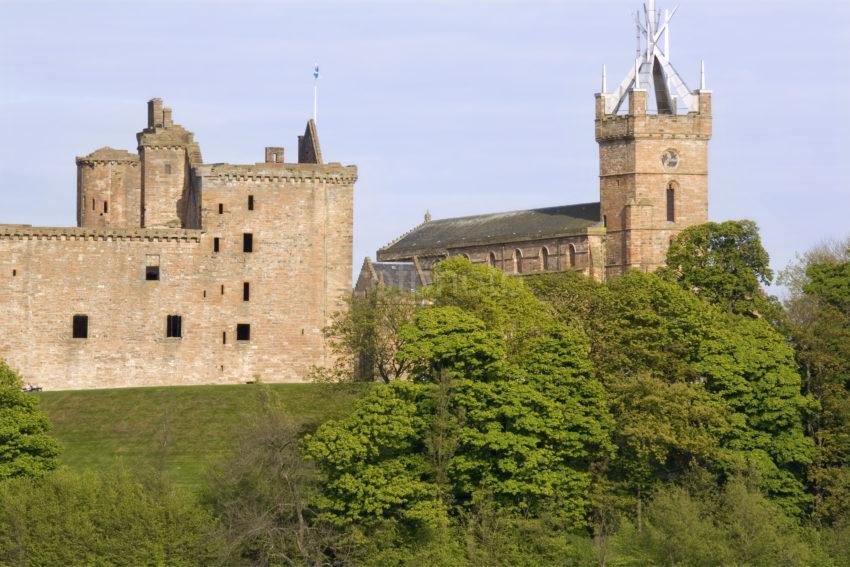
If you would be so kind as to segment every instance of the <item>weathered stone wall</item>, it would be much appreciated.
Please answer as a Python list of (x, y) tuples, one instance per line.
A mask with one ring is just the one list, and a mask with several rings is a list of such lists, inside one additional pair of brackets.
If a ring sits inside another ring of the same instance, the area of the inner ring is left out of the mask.
[[(170, 111), (156, 98), (149, 105), (148, 127), (138, 135), (141, 157), (107, 147), (78, 160), (78, 228), (37, 228), (21, 225), (0, 225), (0, 303), (5, 315), (0, 320), (0, 354), (28, 380), (49, 389), (65, 389), (240, 382), (258, 377), (269, 382), (303, 381), (311, 366), (327, 362), (321, 330), (351, 292), (354, 166), (312, 164), (201, 165), (200, 150), (188, 131), (172, 123)], [(73, 315), (88, 315), (89, 338), (72, 338)], [(182, 338), (166, 337), (166, 320), (170, 314), (182, 317)], [(250, 324), (250, 340), (236, 340), (238, 324)], [(159, 266), (159, 280), (145, 279), (148, 266)], [(244, 250), (244, 234), (252, 234), (252, 251)], [(101, 214), (102, 200), (108, 199), (108, 212)]]
[(77, 190), (78, 194), (77, 221), (79, 227), (92, 227), (135, 228), (141, 226), (140, 214), (141, 170), (138, 156), (125, 151), (108, 148), (102, 148), (88, 156), (77, 158)]

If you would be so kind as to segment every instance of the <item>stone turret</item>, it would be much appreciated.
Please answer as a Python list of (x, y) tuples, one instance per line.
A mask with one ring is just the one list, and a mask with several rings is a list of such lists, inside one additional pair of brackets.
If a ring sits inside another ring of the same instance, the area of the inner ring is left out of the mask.
[(148, 101), (148, 123), (146, 128), (137, 134), (139, 155), (141, 164), (141, 224), (145, 227), (193, 228), (198, 226), (200, 212), (198, 200), (192, 194), (192, 177), (191, 168), (202, 163), (201, 152), (191, 133), (181, 126), (173, 123), (171, 108), (163, 108), (161, 99), (155, 98)]

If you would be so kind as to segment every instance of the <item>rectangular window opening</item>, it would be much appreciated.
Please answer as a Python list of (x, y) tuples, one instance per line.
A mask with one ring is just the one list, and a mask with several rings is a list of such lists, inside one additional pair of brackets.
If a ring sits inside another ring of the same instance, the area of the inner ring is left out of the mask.
[(248, 210), (254, 210), (254, 197), (253, 195), (249, 195), (248, 198)]
[(182, 338), (182, 316), (178, 315), (167, 315), (167, 326), (166, 337), (171, 338)]
[(222, 332), (222, 344), (227, 344), (227, 337), (226, 332)]
[(224, 210), (224, 205), (221, 203), (219, 203), (218, 206), (218, 214), (223, 214)]
[(253, 252), (253, 237), (252, 233), (243, 233), (243, 252), (248, 253)]
[(88, 315), (73, 315), (72, 334), (73, 338), (79, 339), (83, 339), (88, 338)]
[(221, 288), (221, 295), (224, 295), (225, 286), (222, 283), (220, 290)]
[(12, 276), (15, 277), (17, 276), (17, 271), (18, 270), (14, 269), (12, 271)]
[(214, 252), (217, 253), (220, 251), (220, 238), (218, 237), (214, 237), (213, 248)]
[(237, 324), (236, 331), (236, 341), (250, 341), (251, 333), (250, 324)]
[(104, 201), (103, 206), (103, 211), (104, 213), (108, 213), (108, 202), (106, 201)]
[(248, 282), (243, 282), (243, 301), (247, 303), (250, 299), (250, 283)]
[(92, 200), (92, 210), (95, 211), (96, 209), (96, 202), (94, 198)]
[(146, 273), (145, 277), (146, 281), (158, 281), (160, 278), (160, 270), (159, 266), (146, 266)]

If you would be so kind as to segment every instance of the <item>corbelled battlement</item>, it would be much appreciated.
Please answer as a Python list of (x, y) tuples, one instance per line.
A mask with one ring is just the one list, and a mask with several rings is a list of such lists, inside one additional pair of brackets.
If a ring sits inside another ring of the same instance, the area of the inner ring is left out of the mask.
[(344, 166), (336, 162), (327, 164), (299, 163), (264, 163), (237, 165), (229, 164), (206, 164), (195, 168), (195, 174), (199, 177), (218, 177), (236, 180), (265, 181), (276, 182), (285, 181), (289, 182), (298, 181), (322, 181), (338, 183), (354, 183), (357, 179), (359, 173), (355, 165)]
[(92, 240), (115, 241), (148, 241), (152, 242), (169, 241), (183, 241), (200, 242), (202, 231), (190, 229), (100, 229), (84, 227), (34, 227), (29, 225), (11, 224), (0, 225), (0, 240)]
[(140, 161), (139, 156), (126, 150), (115, 149), (107, 146), (99, 149), (85, 156), (80, 156), (76, 157), (75, 161), (77, 165), (92, 165), (115, 164), (121, 163), (138, 164)]

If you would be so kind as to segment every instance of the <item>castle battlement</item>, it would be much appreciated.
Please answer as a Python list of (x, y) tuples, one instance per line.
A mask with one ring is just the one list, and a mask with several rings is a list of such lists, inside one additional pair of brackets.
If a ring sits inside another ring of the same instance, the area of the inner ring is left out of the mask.
[(77, 159), (77, 227), (36, 227), (19, 224), (0, 225), (0, 305), (5, 315), (0, 322), (0, 355), (28, 380), (49, 389), (69, 389), (243, 382), (260, 378), (269, 382), (303, 381), (312, 366), (327, 364), (330, 357), (322, 331), (351, 292), (353, 221), (353, 185), (357, 179), (357, 167), (323, 162), (315, 124), (311, 119), (298, 141), (298, 163), (285, 163), (283, 146), (265, 147), (265, 163), (243, 165), (203, 164), (200, 148), (191, 132), (172, 121), (172, 111), (157, 98), (148, 102), (147, 125), (137, 134), (138, 154), (106, 146)]
[(200, 242), (202, 231), (190, 229), (101, 229), (82, 227), (35, 227), (27, 225), (0, 225), (0, 239), (19, 240), (89, 240), (112, 241), (143, 241), (152, 242), (177, 241)]

